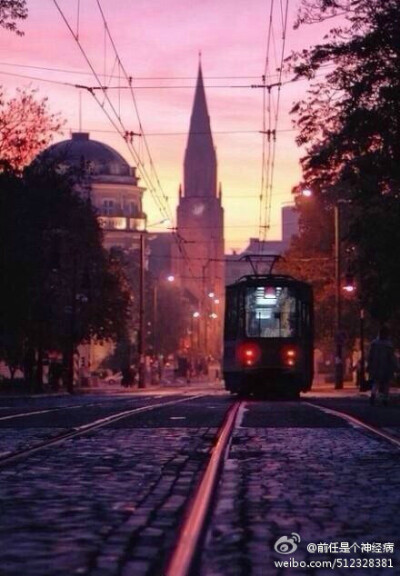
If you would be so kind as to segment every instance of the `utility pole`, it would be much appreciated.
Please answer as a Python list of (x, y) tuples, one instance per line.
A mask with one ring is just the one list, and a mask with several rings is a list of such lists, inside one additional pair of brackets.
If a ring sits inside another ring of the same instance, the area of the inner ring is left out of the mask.
[(364, 308), (361, 307), (360, 310), (360, 383), (359, 381), (360, 390), (365, 390), (365, 342), (364, 323), (365, 313)]
[(152, 326), (153, 342), (153, 350), (155, 355), (157, 355), (159, 350), (158, 342), (157, 337), (158, 339), (158, 279), (155, 279), (153, 285), (153, 322)]
[(140, 232), (140, 262), (139, 267), (140, 271), (139, 286), (139, 335), (138, 342), (139, 364), (139, 380), (138, 384), (139, 388), (145, 388), (145, 232)]
[(75, 368), (74, 364), (75, 356), (76, 332), (77, 301), (77, 258), (76, 254), (72, 254), (72, 267), (71, 290), (70, 320), (69, 333), (69, 338), (67, 352), (67, 390), (69, 394), (74, 394), (74, 384)]
[(341, 246), (340, 211), (340, 200), (334, 205), (334, 219), (335, 241), (335, 269), (336, 291), (336, 341), (335, 360), (334, 364), (335, 372), (335, 389), (343, 389), (343, 347), (341, 327)]

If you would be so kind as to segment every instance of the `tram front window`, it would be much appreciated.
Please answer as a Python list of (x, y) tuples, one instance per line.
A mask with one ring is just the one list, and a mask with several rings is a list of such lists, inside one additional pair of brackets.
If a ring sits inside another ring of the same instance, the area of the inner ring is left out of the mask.
[(251, 337), (276, 338), (289, 338), (296, 335), (296, 298), (292, 290), (288, 287), (270, 286), (249, 287), (246, 291), (245, 302), (246, 324), (246, 336)]

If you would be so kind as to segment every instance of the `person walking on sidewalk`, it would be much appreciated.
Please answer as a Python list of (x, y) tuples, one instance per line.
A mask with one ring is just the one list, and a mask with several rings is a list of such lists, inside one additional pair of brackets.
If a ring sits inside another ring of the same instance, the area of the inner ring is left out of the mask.
[(397, 363), (393, 345), (390, 339), (389, 331), (386, 326), (382, 326), (376, 339), (371, 344), (368, 357), (368, 370), (370, 379), (372, 382), (372, 387), (370, 399), (370, 405), (374, 404), (378, 391), (382, 396), (384, 405), (388, 404), (390, 382), (392, 379), (397, 368)]

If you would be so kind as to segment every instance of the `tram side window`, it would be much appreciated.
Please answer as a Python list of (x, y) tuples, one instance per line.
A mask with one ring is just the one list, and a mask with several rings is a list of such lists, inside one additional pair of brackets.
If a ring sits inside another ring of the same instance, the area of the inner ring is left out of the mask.
[(225, 329), (225, 340), (233, 340), (237, 337), (238, 321), (238, 292), (235, 290), (227, 290), (226, 297)]
[(289, 338), (296, 335), (297, 314), (296, 313), (296, 296), (289, 287), (269, 286), (247, 288), (246, 299), (246, 334), (250, 337), (279, 338)]
[(310, 308), (308, 303), (306, 302), (301, 302), (301, 335), (308, 335), (310, 331)]

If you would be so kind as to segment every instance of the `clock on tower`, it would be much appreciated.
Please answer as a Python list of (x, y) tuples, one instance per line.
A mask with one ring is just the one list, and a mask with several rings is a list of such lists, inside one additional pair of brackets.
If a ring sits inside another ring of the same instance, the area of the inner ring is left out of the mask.
[(193, 204), (192, 210), (192, 214), (195, 216), (201, 216), (204, 212), (205, 208), (205, 204), (202, 202), (197, 202)]

